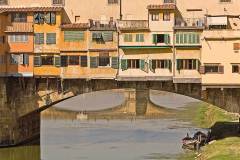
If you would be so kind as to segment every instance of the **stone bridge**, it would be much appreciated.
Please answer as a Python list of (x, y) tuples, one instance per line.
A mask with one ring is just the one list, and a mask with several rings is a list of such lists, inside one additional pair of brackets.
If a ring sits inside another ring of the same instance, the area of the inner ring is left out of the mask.
[(136, 108), (136, 115), (142, 115), (146, 113), (146, 109), (149, 101), (149, 90), (156, 90), (172, 92), (184, 95), (210, 103), (231, 112), (240, 112), (240, 88), (236, 88), (224, 86), (203, 86), (200, 84), (193, 83), (183, 84), (175, 84), (171, 81), (127, 81), (105, 80), (97, 80), (73, 79), (65, 80), (54, 78), (0, 78), (0, 135), (0, 146), (5, 147), (5, 146), (18, 145), (25, 143), (30, 142), (34, 139), (39, 139), (40, 135), (40, 112), (53, 105), (70, 98), (81, 94), (103, 90), (122, 89), (134, 89), (134, 100)]

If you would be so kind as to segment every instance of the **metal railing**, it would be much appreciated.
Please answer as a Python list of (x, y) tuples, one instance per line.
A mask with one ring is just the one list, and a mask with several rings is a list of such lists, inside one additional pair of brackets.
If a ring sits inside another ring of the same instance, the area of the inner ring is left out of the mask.
[(204, 28), (206, 24), (206, 23), (204, 18), (186, 18), (184, 19), (176, 19), (175, 22), (175, 27), (179, 27), (183, 28), (187, 27), (185, 28), (189, 27), (202, 28)]
[(148, 25), (148, 21), (146, 20), (121, 20), (119, 21), (118, 22), (118, 27), (121, 29), (148, 29), (149, 27)]

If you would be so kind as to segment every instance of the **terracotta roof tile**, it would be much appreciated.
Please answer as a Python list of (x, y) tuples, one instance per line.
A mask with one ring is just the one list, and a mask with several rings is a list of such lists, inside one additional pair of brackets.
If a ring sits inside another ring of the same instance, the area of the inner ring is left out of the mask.
[(148, 4), (147, 9), (176, 9), (176, 5), (174, 4), (165, 4), (163, 5), (149, 5)]
[(88, 29), (89, 28), (89, 24), (87, 23), (73, 23), (71, 24), (65, 24), (61, 25), (61, 28), (64, 29)]
[(60, 11), (64, 8), (62, 7), (2, 7), (4, 8), (0, 8), (0, 13), (5, 12), (30, 12), (45, 11)]

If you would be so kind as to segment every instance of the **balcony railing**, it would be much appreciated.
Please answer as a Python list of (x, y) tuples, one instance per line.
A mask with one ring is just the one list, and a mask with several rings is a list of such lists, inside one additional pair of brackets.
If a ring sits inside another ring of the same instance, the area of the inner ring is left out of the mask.
[(121, 20), (119, 21), (118, 22), (118, 27), (120, 30), (124, 30), (139, 29), (137, 30), (145, 29), (149, 29), (148, 22), (147, 20)]
[(175, 28), (195, 28), (204, 29), (206, 24), (206, 22), (204, 18), (186, 18), (184, 19), (177, 19), (175, 22)]
[(33, 23), (31, 22), (12, 22), (11, 25), (7, 26), (5, 32), (33, 32)]

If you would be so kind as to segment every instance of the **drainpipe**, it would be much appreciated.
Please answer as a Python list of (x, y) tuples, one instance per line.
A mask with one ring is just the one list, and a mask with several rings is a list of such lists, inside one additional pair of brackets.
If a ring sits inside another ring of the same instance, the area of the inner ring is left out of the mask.
[(176, 33), (174, 28), (173, 31), (173, 61), (172, 65), (173, 63), (172, 69), (173, 67), (173, 79), (175, 77), (176, 65), (176, 54), (175, 41)]
[(122, 13), (122, 0), (120, 0), (120, 19), (121, 21), (123, 16)]

